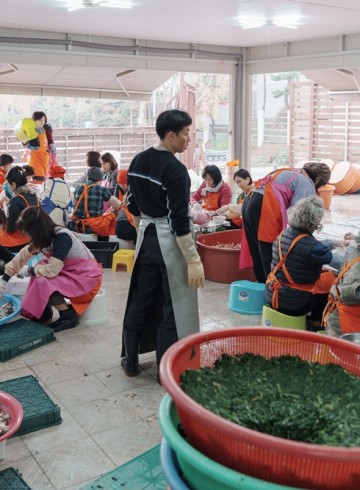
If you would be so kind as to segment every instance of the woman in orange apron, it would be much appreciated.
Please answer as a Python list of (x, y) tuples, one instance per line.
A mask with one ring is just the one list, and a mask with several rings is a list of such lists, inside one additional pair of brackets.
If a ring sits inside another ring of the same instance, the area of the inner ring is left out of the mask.
[(355, 245), (349, 247), (346, 261), (340, 273), (336, 279), (330, 291), (326, 308), (323, 318), (323, 323), (328, 334), (334, 336), (338, 336), (348, 333), (360, 332), (360, 232), (355, 238)]
[[(29, 245), (22, 249), (5, 267), (5, 273), (0, 284), (0, 295), (4, 291), (6, 282), (26, 265), (32, 256), (40, 252), (46, 257), (33, 267), (26, 268), (31, 278), (22, 303), (22, 315), (37, 319), (41, 322), (49, 321), (52, 317), (52, 307), (58, 310), (60, 318), (49, 325), (55, 332), (75, 327), (78, 323), (78, 318), (86, 309), (99, 290), (102, 279), (102, 269), (88, 248), (71, 232), (65, 228), (57, 226), (42, 208), (30, 207), (22, 212), (18, 227), (31, 241)], [(70, 299), (70, 306), (64, 299)]]
[(202, 176), (204, 180), (197, 190), (192, 196), (190, 201), (190, 205), (201, 202), (202, 206), (202, 209), (215, 213), (219, 208), (230, 203), (232, 198), (232, 191), (229, 185), (222, 180), (222, 176), (219, 168), (215, 165), (208, 165), (203, 169)]
[(234, 174), (234, 180), (237, 185), (241, 191), (239, 195), (235, 204), (230, 203), (230, 204), (221, 207), (217, 212), (218, 215), (225, 215), (231, 224), (231, 228), (241, 228), (242, 224), (241, 211), (242, 205), (246, 195), (248, 195), (252, 190), (254, 186), (250, 173), (245, 169), (238, 169)]
[(264, 283), (271, 269), (272, 251), (273, 242), (280, 232), (287, 227), (287, 217), (286, 213), (288, 208), (295, 205), (302, 198), (315, 195), (318, 188), (328, 182), (331, 174), (328, 166), (323, 163), (309, 162), (299, 170), (285, 168), (272, 172), (256, 183), (252, 192), (245, 198), (242, 209), (243, 226), (254, 266), (254, 272), (258, 281)]
[(33, 167), (35, 172), (33, 179), (33, 183), (40, 185), (45, 181), (48, 173), (50, 156), (49, 155), (49, 149), (47, 135), (44, 126), (46, 122), (46, 116), (44, 112), (40, 111), (33, 112), (32, 118), (36, 124), (36, 130), (38, 134), (38, 143), (36, 147), (29, 147), (30, 150), (29, 165)]
[(73, 231), (81, 233), (94, 233), (100, 236), (106, 236), (115, 235), (115, 227), (116, 217), (113, 211), (108, 211), (103, 214), (103, 202), (107, 202), (116, 209), (121, 208), (121, 202), (115, 196), (111, 195), (110, 191), (104, 187), (100, 185), (103, 178), (103, 173), (98, 167), (91, 167), (88, 171), (86, 184), (81, 184), (74, 190), (74, 202), (75, 202), (73, 214), (68, 224), (68, 228)]
[(267, 279), (265, 287), (265, 298), (271, 305), (273, 309), (290, 316), (301, 316), (310, 312), (311, 318), (308, 324), (308, 330), (316, 331), (320, 329), (322, 316), (327, 300), (327, 296), (335, 279), (333, 272), (323, 271), (323, 266), (330, 263), (332, 259), (332, 254), (329, 248), (314, 238), (313, 233), (319, 225), (323, 216), (323, 201), (318, 197), (301, 199), (288, 213), (289, 227), (278, 236), (273, 245), (272, 269)]
[(13, 252), (17, 252), (25, 245), (29, 242), (29, 238), (17, 229), (17, 221), (24, 209), (30, 206), (39, 206), (39, 202), (34, 189), (29, 186), (24, 168), (15, 165), (7, 174), (7, 182), (15, 195), (10, 200), (8, 204), (8, 218), (6, 230), (3, 230), (0, 236), (0, 243), (11, 251)]

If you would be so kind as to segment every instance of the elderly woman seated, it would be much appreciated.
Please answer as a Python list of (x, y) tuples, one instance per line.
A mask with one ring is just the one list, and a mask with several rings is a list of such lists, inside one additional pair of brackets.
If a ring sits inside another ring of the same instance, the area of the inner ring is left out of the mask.
[(329, 300), (324, 315), (323, 320), (327, 333), (332, 336), (338, 336), (348, 333), (360, 332), (360, 237), (360, 232), (356, 237), (350, 236), (354, 239), (354, 243), (350, 245), (346, 252), (345, 262), (338, 276), (332, 286), (328, 298)]
[(229, 185), (223, 181), (221, 173), (219, 169), (216, 165), (208, 165), (203, 170), (202, 174), (203, 182), (195, 192), (191, 198), (190, 203), (191, 206), (197, 203), (201, 203), (202, 209), (214, 213), (221, 207), (230, 203), (232, 198), (232, 191)]
[(271, 270), (265, 286), (265, 298), (273, 308), (289, 316), (301, 316), (310, 312), (311, 318), (308, 323), (308, 330), (317, 331), (321, 329), (321, 321), (330, 288), (336, 277), (329, 271), (323, 271), (323, 266), (332, 262), (332, 254), (329, 248), (316, 239), (313, 234), (320, 224), (323, 214), (323, 201), (318, 197), (310, 197), (298, 201), (296, 205), (288, 210), (288, 221), (289, 227), (278, 236), (273, 245)]

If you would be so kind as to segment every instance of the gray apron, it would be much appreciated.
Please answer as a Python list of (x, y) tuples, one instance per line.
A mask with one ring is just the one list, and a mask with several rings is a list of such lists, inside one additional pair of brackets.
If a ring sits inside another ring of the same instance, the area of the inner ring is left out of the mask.
[(199, 314), (197, 290), (189, 287), (187, 281), (187, 265), (181, 251), (176, 242), (175, 235), (170, 231), (167, 217), (155, 218), (142, 214), (137, 236), (135, 256), (135, 262), (143, 241), (145, 231), (147, 226), (152, 223), (156, 226), (158, 240), (167, 271), (172, 302), (178, 337), (180, 339), (192, 334), (199, 332)]

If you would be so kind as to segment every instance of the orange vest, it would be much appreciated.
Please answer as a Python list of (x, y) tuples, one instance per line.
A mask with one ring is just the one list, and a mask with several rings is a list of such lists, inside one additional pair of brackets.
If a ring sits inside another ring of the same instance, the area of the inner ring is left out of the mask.
[[(305, 234), (300, 234), (292, 241), (286, 254), (282, 255), (281, 242), (282, 233), (281, 233), (278, 241), (279, 261), (272, 272), (269, 273), (266, 283), (270, 283), (273, 290), (272, 301), (272, 308), (276, 310), (279, 308), (278, 296), (280, 287), (283, 286), (289, 287), (295, 289), (309, 292), (313, 294), (324, 294), (329, 293), (331, 287), (334, 282), (335, 278), (334, 274), (330, 271), (322, 272), (318, 280), (312, 284), (300, 284), (294, 282), (287, 269), (285, 263), (290, 252), (298, 241), (309, 235)], [(281, 267), (289, 283), (283, 283), (277, 279), (275, 275)]]
[[(106, 212), (97, 217), (91, 217), (88, 210), (88, 189), (95, 186), (97, 184), (92, 184), (88, 185), (84, 184), (84, 189), (82, 193), (79, 197), (73, 211), (73, 215), (71, 220), (75, 222), (76, 227), (76, 231), (82, 233), (86, 233), (86, 225), (90, 227), (92, 231), (96, 234), (103, 236), (115, 235), (115, 224), (116, 218), (114, 212)], [(86, 218), (83, 219), (75, 217), (75, 213), (80, 203), (84, 198), (84, 207)]]
[(339, 291), (337, 285), (342, 276), (356, 263), (360, 261), (360, 257), (358, 257), (347, 264), (345, 263), (343, 269), (334, 282), (335, 290), (335, 295), (329, 294), (328, 303), (324, 311), (322, 322), (323, 325), (327, 326), (329, 317), (333, 311), (337, 308), (340, 326), (341, 330), (344, 334), (347, 333), (359, 332), (360, 328), (360, 304), (346, 305), (341, 301)]

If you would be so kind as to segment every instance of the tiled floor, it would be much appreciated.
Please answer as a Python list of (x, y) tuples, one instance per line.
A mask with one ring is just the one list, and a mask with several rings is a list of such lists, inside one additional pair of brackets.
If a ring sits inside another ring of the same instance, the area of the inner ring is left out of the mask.
[[(28, 375), (36, 376), (53, 401), (60, 406), (63, 424), (11, 439), (7, 442), (5, 459), (0, 462), (0, 471), (11, 466), (17, 468), (33, 490), (52, 489), (80, 489), (81, 487), (159, 443), (162, 439), (157, 418), (159, 403), (165, 391), (156, 383), (156, 369), (153, 353), (141, 357), (142, 374), (135, 378), (127, 378), (120, 366), (121, 331), (130, 275), (123, 271), (113, 273), (110, 269), (105, 269), (103, 286), (105, 290), (109, 318), (105, 324), (89, 327), (80, 325), (74, 329), (56, 334), (56, 341), (0, 365), (0, 381)], [(207, 281), (205, 288), (199, 292), (201, 327), (203, 331), (236, 326), (255, 326), (260, 324), (261, 316), (249, 316), (231, 312), (227, 306), (229, 285)], [(331, 211), (325, 211), (325, 231), (328, 236), (341, 236), (351, 228), (343, 224), (345, 220), (359, 218), (356, 224), (360, 225), (359, 194), (334, 197)], [(360, 228), (352, 227), (352, 231), (357, 232)]]

